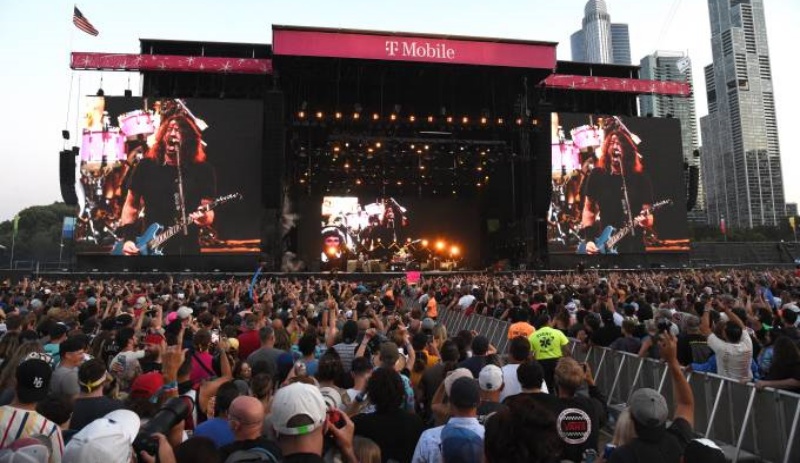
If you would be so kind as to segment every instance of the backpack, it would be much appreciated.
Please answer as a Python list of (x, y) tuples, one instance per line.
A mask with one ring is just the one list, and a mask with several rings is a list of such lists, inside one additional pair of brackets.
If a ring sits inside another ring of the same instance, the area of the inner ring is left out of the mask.
[(255, 447), (247, 450), (239, 450), (231, 454), (225, 461), (225, 463), (278, 463), (281, 461), (268, 450), (261, 447)]

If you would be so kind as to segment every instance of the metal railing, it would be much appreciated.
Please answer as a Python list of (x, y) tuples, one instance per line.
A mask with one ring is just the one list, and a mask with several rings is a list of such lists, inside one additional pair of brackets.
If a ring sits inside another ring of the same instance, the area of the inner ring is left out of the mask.
[[(757, 390), (753, 383), (742, 383), (711, 373), (691, 372), (686, 375), (695, 400), (694, 430), (699, 436), (709, 438), (719, 443), (730, 461), (762, 461), (772, 463), (800, 462), (800, 394), (769, 388)], [(657, 390), (666, 398), (671, 414), (675, 411), (676, 405), (665, 362), (601, 347), (584, 347), (573, 339), (569, 348), (577, 361), (589, 363), (594, 373), (597, 386), (606, 394), (609, 408), (614, 414), (624, 409), (632, 393), (639, 388), (646, 387)], [(473, 330), (486, 336), (500, 353), (505, 353), (508, 342), (508, 322), (476, 314), (466, 315), (463, 311), (445, 310), (439, 318), (452, 336), (461, 330)]]

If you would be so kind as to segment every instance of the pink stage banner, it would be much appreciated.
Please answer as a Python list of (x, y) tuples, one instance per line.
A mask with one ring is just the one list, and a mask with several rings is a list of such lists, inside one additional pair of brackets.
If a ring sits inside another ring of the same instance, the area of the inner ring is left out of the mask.
[(273, 55), (363, 59), (458, 64), (541, 69), (554, 70), (556, 63), (556, 45), (544, 43), (522, 43), (460, 39), (371, 34), (366, 33), (273, 29)]
[(690, 86), (683, 82), (648, 80), (619, 78), (553, 74), (545, 79), (543, 84), (547, 87), (576, 90), (634, 93), (638, 94), (647, 93), (682, 96), (689, 96), (691, 92)]
[(107, 70), (140, 71), (188, 72), (211, 73), (252, 74), (272, 74), (272, 61), (268, 59), (234, 58), (193, 56), (134, 54), (111, 54), (105, 53), (71, 52), (71, 68), (78, 70)]

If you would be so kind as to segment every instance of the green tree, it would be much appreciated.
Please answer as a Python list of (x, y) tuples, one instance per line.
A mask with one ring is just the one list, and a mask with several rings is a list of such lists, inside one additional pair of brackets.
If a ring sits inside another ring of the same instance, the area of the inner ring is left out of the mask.
[[(76, 213), (75, 207), (59, 202), (50, 205), (29, 207), (19, 212), (19, 219), (18, 228), (14, 242), (14, 260), (54, 261), (58, 260), (60, 248), (63, 217), (74, 217)], [(0, 223), (0, 244), (6, 247), (3, 256), (9, 260), (12, 245), (13, 219)], [(8, 262), (2, 262), (0, 266), (4, 266)], [(71, 245), (65, 240), (64, 245)]]

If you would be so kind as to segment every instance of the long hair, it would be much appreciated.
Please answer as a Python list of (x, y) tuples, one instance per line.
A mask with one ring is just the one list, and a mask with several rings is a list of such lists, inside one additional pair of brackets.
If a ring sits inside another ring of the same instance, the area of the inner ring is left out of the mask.
[(602, 148), (602, 153), (596, 164), (597, 169), (598, 167), (610, 172), (611, 168), (611, 161), (610, 148), (612, 136), (616, 135), (622, 150), (622, 161), (626, 172), (634, 172), (640, 174), (645, 170), (635, 144), (628, 133), (626, 131), (616, 130), (607, 133), (604, 138)]
[(144, 156), (147, 158), (159, 161), (164, 159), (166, 151), (166, 134), (170, 123), (174, 121), (178, 124), (181, 135), (181, 148), (186, 153), (191, 154), (191, 161), (198, 164), (206, 162), (206, 155), (201, 140), (201, 132), (192, 119), (182, 114), (178, 114), (169, 117), (161, 123), (156, 136), (156, 142)]

